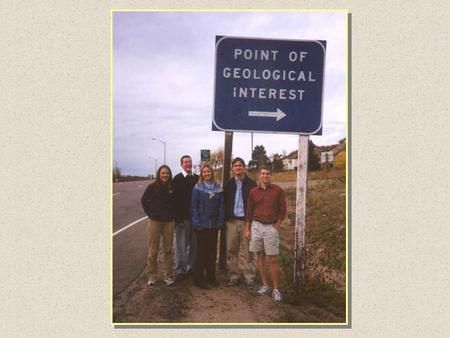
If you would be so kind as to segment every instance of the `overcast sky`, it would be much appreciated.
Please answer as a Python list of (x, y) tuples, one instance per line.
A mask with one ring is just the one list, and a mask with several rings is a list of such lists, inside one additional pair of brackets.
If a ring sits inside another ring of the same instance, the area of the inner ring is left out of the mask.
[[(215, 47), (215, 35), (284, 39), (327, 40), (323, 112), (323, 136), (310, 136), (314, 143), (319, 145), (334, 144), (346, 136), (346, 88), (346, 14), (342, 12), (113, 12), (113, 158), (124, 174), (147, 175), (154, 172), (155, 161), (148, 158), (156, 158), (159, 166), (163, 161), (163, 144), (151, 139), (156, 138), (167, 143), (167, 162), (175, 175), (179, 170), (179, 157), (184, 154), (191, 154), (194, 163), (200, 162), (200, 149), (216, 150), (224, 144), (224, 132), (211, 131), (213, 102)], [(298, 135), (265, 134), (254, 133), (254, 145), (264, 145), (268, 155), (296, 150), (298, 146)], [(246, 162), (251, 158), (251, 134), (234, 132), (233, 155), (243, 157)]]

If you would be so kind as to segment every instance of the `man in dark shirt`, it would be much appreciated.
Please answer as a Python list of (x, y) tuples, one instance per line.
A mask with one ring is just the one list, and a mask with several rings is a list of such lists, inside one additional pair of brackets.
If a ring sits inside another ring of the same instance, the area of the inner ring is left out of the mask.
[(172, 188), (174, 201), (175, 221), (176, 226), (175, 230), (176, 234), (175, 278), (179, 280), (183, 278), (192, 271), (194, 263), (195, 253), (195, 237), (192, 230), (191, 217), (191, 197), (193, 188), (200, 177), (192, 172), (192, 158), (188, 155), (183, 155), (180, 160), (181, 168), (181, 172), (173, 178)]
[(242, 274), (247, 285), (251, 288), (254, 284), (255, 274), (255, 261), (253, 252), (249, 252), (248, 246), (249, 242), (245, 239), (245, 211), (250, 189), (256, 186), (256, 183), (245, 174), (245, 163), (242, 158), (236, 157), (232, 162), (232, 169), (233, 177), (224, 184), (226, 227), (226, 235), (229, 285), (233, 286), (237, 285)]
[(282, 221), (286, 215), (286, 203), (283, 190), (278, 186), (271, 183), (271, 172), (268, 166), (261, 166), (259, 173), (259, 185), (250, 190), (246, 215), (246, 238), (250, 241), (249, 250), (257, 253), (257, 264), (261, 280), (263, 284), (257, 292), (262, 295), (270, 293), (270, 289), (265, 272), (265, 256), (268, 257), (273, 286), (272, 295), (273, 300), (277, 301), (281, 301), (281, 294), (279, 290), (279, 268), (277, 260), (279, 252), (279, 236), (278, 232)]

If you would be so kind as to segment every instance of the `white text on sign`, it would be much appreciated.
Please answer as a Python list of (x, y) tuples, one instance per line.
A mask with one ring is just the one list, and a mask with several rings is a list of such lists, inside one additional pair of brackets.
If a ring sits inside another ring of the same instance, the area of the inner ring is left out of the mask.
[[(234, 59), (244, 58), (245, 60), (268, 61), (276, 61), (279, 51), (277, 50), (261, 50), (243, 49), (245, 50), (239, 49), (234, 49)], [(291, 51), (288, 56), (290, 62), (302, 62), (306, 57), (308, 53), (303, 51), (298, 52), (296, 51)]]
[[(226, 79), (240, 79), (253, 80), (276, 81), (317, 82), (312, 71), (275, 69), (272, 68), (258, 69), (235, 67), (225, 67), (222, 71), (222, 76)], [(233, 98), (240, 98), (269, 99), (284, 100), (297, 100), (302, 101), (305, 93), (305, 89), (291, 89), (283, 88), (279, 89), (263, 87), (233, 87)], [(271, 49), (245, 49), (235, 48), (233, 51), (233, 58), (237, 60), (241, 59), (245, 60), (268, 61), (276, 62), (280, 60), (280, 51)], [(301, 63), (308, 57), (308, 52), (302, 51), (291, 51), (283, 56), (293, 63)]]

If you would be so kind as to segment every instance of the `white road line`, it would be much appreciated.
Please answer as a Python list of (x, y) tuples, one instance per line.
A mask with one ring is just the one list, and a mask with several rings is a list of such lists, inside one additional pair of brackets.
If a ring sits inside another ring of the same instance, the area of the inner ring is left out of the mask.
[(129, 228), (135, 225), (148, 218), (146, 215), (145, 217), (144, 217), (133, 222), (120, 229), (114, 233), (113, 232), (113, 237)]
[(120, 192), (115, 192), (117, 193), (113, 193), (113, 196), (120, 194)]

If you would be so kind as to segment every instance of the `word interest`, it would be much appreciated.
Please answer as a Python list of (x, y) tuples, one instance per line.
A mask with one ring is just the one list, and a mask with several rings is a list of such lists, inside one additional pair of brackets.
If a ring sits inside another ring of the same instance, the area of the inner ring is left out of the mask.
[(279, 89), (269, 88), (237, 87), (233, 87), (233, 98), (245, 98), (268, 99), (293, 100), (302, 100), (305, 90), (291, 89)]

